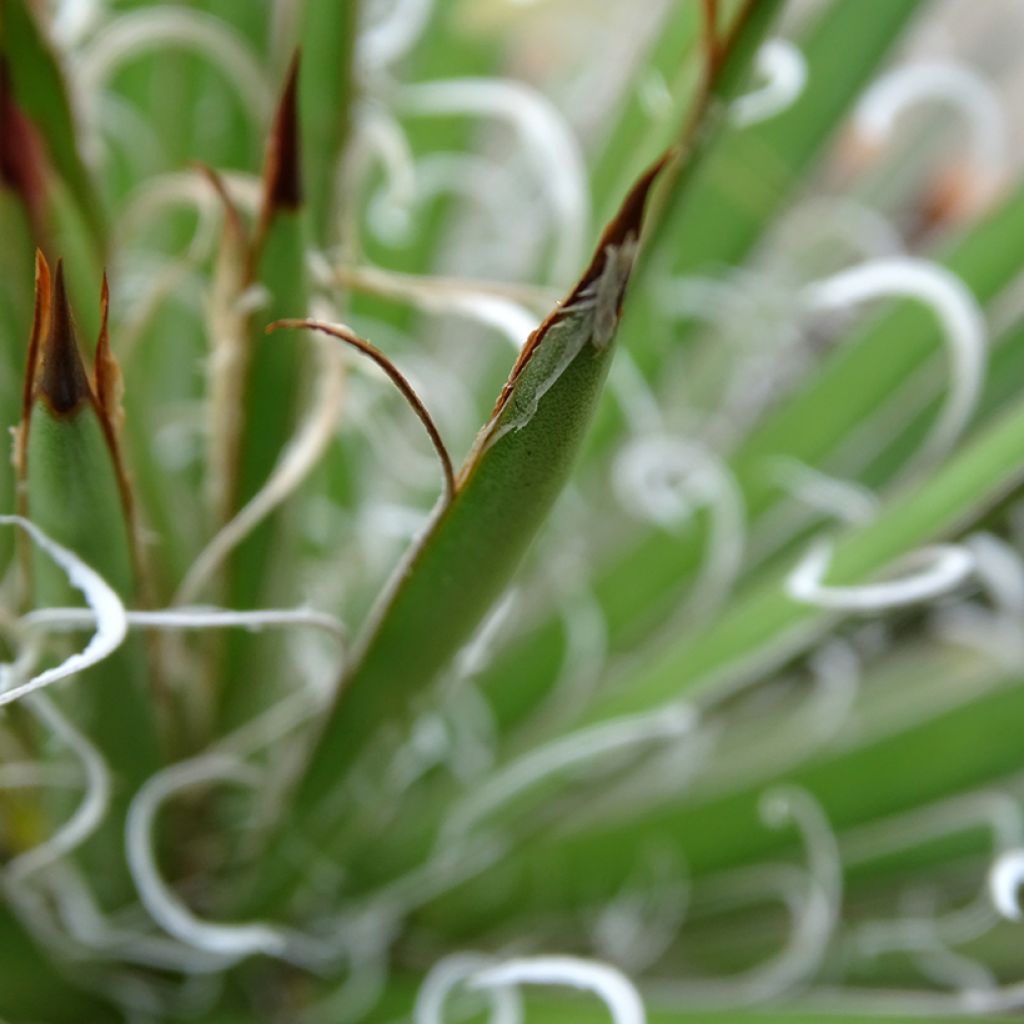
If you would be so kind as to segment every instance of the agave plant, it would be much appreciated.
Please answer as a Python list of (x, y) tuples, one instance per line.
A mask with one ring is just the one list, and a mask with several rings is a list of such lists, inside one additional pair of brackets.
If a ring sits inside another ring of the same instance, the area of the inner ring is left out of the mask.
[[(941, 59), (919, 27), (979, 18), (979, 5), (899, 0), (651, 0), (266, 0), (0, 0), (0, 416), (12, 429), (12, 459), (0, 462), (3, 667), (0, 677), (0, 1018), (7, 1022), (331, 1022), (802, 1020), (828, 1011), (850, 1021), (1007, 1012), (1024, 1004), (1016, 887), (1024, 877), (1020, 724), (1024, 719), (1024, 403), (1024, 341), (1018, 297), (1024, 193), (1011, 182), (996, 18)], [(936, 109), (953, 110), (967, 142), (951, 154)], [(896, 60), (891, 50), (905, 32), (918, 45)]]

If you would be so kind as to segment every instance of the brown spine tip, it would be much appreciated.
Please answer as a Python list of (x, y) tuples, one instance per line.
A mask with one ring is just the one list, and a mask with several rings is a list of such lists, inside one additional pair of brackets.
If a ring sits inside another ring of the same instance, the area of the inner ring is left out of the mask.
[(120, 367), (111, 350), (108, 325), (109, 309), (109, 288), (107, 276), (104, 271), (101, 286), (101, 325), (95, 351), (93, 387), (97, 402), (110, 427), (115, 433), (119, 432), (121, 416), (121, 400), (123, 389)]
[(221, 203), (224, 215), (224, 228), (243, 248), (247, 243), (247, 234), (245, 224), (227, 189), (226, 185), (223, 179), (212, 167), (201, 162), (194, 162), (193, 167), (212, 187)]
[(265, 167), (265, 216), (278, 209), (296, 210), (302, 206), (302, 195), (298, 114), (298, 80), (300, 59), (297, 51), (290, 64), (272, 128), (269, 143)]
[[(642, 229), (644, 213), (652, 187), (663, 170), (677, 155), (676, 148), (669, 148), (636, 181), (623, 201), (618, 212), (604, 228), (590, 264), (570, 293), (527, 339), (497, 400), (488, 423), (493, 422), (506, 403), (520, 375), (551, 327), (562, 317), (564, 308), (580, 300), (588, 288), (601, 277), (607, 260), (613, 256), (609, 249), (613, 250), (638, 240)], [(617, 312), (621, 311), (621, 293)]]
[(54, 281), (48, 330), (39, 355), (41, 366), (37, 375), (36, 396), (44, 401), (56, 415), (66, 416), (74, 413), (83, 403), (92, 401), (93, 396), (78, 345), (65, 285), (62, 261), (58, 261)]
[(26, 361), (26, 369), (23, 390), (22, 419), (27, 424), (33, 398), (36, 378), (38, 371), (39, 353), (43, 336), (48, 332), (51, 303), (51, 276), (48, 264), (42, 252), (37, 249), (35, 259), (35, 294), (33, 320)]

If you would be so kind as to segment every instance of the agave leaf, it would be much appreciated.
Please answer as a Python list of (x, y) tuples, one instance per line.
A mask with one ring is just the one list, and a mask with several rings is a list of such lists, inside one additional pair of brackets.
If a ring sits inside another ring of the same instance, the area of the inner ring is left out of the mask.
[[(697, 792), (627, 814), (619, 821), (552, 834), (534, 823), (530, 843), (494, 869), (445, 896), (426, 912), (430, 924), (459, 936), (471, 934), (493, 918), (588, 905), (619, 885), (636, 863), (637, 851), (670, 841), (695, 878), (791, 850), (793, 834), (766, 828), (757, 808), (764, 793), (779, 783), (802, 788), (812, 795), (841, 840), (847, 830), (978, 788), (988, 794), (1019, 769), (1019, 747), (1013, 725), (1024, 708), (1024, 686), (1019, 678), (979, 677), (977, 671), (951, 674), (948, 656), (944, 665), (930, 664), (921, 680), (908, 680), (905, 665), (867, 683), (889, 689), (909, 685), (919, 689), (919, 714), (894, 729), (892, 713), (884, 714), (875, 733), (821, 752), (792, 768), (759, 776), (754, 783), (708, 797)], [(849, 881), (876, 881), (888, 871), (907, 871), (916, 865), (911, 843), (902, 859), (885, 858), (855, 867)], [(958, 854), (990, 855), (992, 838), (978, 829), (966, 830), (959, 843)], [(918, 868), (935, 852), (922, 842)], [(500, 907), (484, 894), (505, 893)]]
[[(299, 61), (297, 55), (289, 69), (271, 134), (264, 174), (264, 205), (251, 255), (250, 282), (267, 290), (268, 300), (250, 320), (249, 347), (244, 359), (240, 445), (233, 511), (237, 511), (257, 493), (270, 475), (295, 428), (298, 406), (305, 382), (303, 349), (267, 335), (263, 328), (268, 321), (305, 313), (307, 298), (306, 261), (306, 218), (304, 210), (299, 131)], [(259, 525), (234, 552), (228, 564), (229, 600), (234, 607), (255, 607), (272, 596), (274, 572), (287, 552), (280, 514), (275, 514)], [(250, 714), (255, 699), (245, 664), (245, 651), (254, 647), (250, 637), (236, 634), (229, 639), (229, 660), (222, 697), (222, 709), (226, 722), (238, 721)]]
[[(818, 18), (800, 47), (807, 64), (807, 85), (791, 106), (772, 118), (725, 134), (698, 171), (699, 181), (678, 197), (652, 237), (651, 258), (664, 259), (672, 274), (720, 274), (723, 268), (739, 266), (751, 248), (777, 217), (841, 123), (841, 117), (871, 77), (920, 5), (920, 0), (869, 0), (864, 4), (831, 3)], [(629, 312), (626, 327), (638, 338), (633, 351), (639, 365), (647, 369), (681, 338), (679, 329), (669, 327), (648, 303), (637, 302)]]
[[(19, 458), (26, 511), (35, 524), (101, 574), (128, 605), (136, 603), (138, 591), (129, 491), (120, 463), (115, 427), (104, 411), (116, 406), (108, 344), (102, 336), (97, 377), (103, 401), (98, 400), (80, 357), (60, 263), (51, 292), (45, 261), (39, 256), (37, 324), (29, 354)], [(128, 879), (108, 865), (123, 863), (114, 851), (120, 849), (120, 827), (131, 791), (156, 769), (160, 762), (155, 713), (149, 688), (145, 652), (139, 637), (131, 637), (117, 652), (82, 675), (68, 698), (119, 782), (110, 819), (100, 834), (85, 847), (85, 855), (109, 866), (99, 872), (104, 884), (104, 898), (124, 899)], [(64, 574), (37, 552), (33, 553), (32, 596), (38, 605), (75, 605), (78, 599)], [(104, 292), (104, 334), (107, 307)]]
[[(492, 602), (500, 595), (562, 487), (587, 426), (610, 362), (614, 330), (637, 244), (648, 193), (664, 163), (662, 159), (639, 180), (604, 233), (591, 264), (565, 302), (544, 321), (528, 342), (457, 480), (454, 496), (440, 503), (430, 528), (397, 571), (353, 658), (292, 803), (294, 819), (311, 836), (330, 837), (338, 828), (332, 814), (323, 814), (322, 804), (383, 722), (408, 720), (414, 699), (469, 636)], [(251, 907), (279, 895), (294, 867), (270, 856)]]
[[(802, 603), (787, 595), (785, 581), (790, 565), (769, 574), (735, 599), (722, 614), (698, 633), (681, 638), (646, 660), (631, 663), (627, 683), (611, 689), (603, 699), (595, 701), (585, 720), (589, 724), (647, 712), (682, 698), (710, 702), (745, 683), (754, 673), (758, 679), (810, 648), (839, 617), (836, 612)], [(832, 585), (865, 582), (904, 555), (936, 540), (957, 536), (1020, 488), (1024, 475), (1024, 407), (1018, 402), (929, 480), (894, 497), (872, 524), (845, 532), (837, 541), (827, 578)], [(438, 823), (429, 824), (431, 811), (419, 808), (409, 832), (421, 836), (396, 845), (405, 857), (423, 837), (433, 835)]]
[[(882, 396), (893, 394), (929, 360), (937, 359), (941, 340), (931, 314), (914, 302), (904, 301), (842, 343), (793, 395), (760, 421), (757, 431), (741, 444), (728, 463), (742, 497), (750, 532), (782, 496), (765, 466), (771, 458), (787, 455), (827, 471), (829, 458), (856, 425), (870, 417)], [(597, 573), (593, 591), (601, 604), (613, 650), (627, 648), (660, 623), (691, 586), (703, 560), (709, 534), (706, 519), (697, 519), (691, 528), (674, 535), (661, 530), (646, 531)], [(1017, 192), (949, 248), (941, 263), (961, 278), (981, 305), (987, 305), (1015, 278), (1017, 261), (1012, 242), (1024, 228), (1024, 192)], [(530, 631), (513, 649), (513, 653), (486, 673), (482, 680), (499, 720), (511, 728), (547, 692), (559, 673), (563, 636), (562, 623), (552, 620)], [(875, 486), (891, 481), (905, 461), (891, 462), (887, 474), (870, 479)], [(893, 439), (908, 456), (912, 433), (903, 440)]]
[[(21, 415), (22, 396), (19, 383), (24, 361), (25, 338), (29, 336), (32, 317), (31, 293), (28, 286), (32, 278), (32, 236), (25, 209), (14, 193), (0, 185), (0, 236), (8, 241), (0, 255), (0, 384), (0, 424), (16, 423)], [(0, 508), (5, 512), (13, 512), (15, 500), (15, 480), (12, 459), (0, 457)], [(13, 530), (4, 530), (0, 536), (0, 574), (6, 570), (14, 545)]]
[[(248, 378), (246, 445), (252, 465), (244, 458), (241, 473), (241, 494), (246, 497), (262, 482), (288, 433), (288, 416), (294, 414), (295, 387), (298, 376), (298, 361), (293, 352), (281, 351), (280, 339), (268, 339), (262, 330), (265, 323), (305, 308), (307, 291), (305, 268), (303, 193), (299, 143), (298, 102), (299, 67), (297, 58), (289, 71), (272, 132), (264, 174), (264, 206), (251, 257), (250, 281), (267, 289), (267, 304), (255, 317)], [(275, 402), (262, 402), (274, 395)]]
[(102, 207), (79, 150), (75, 124), (64, 78), (57, 60), (25, 0), (6, 0), (0, 11), (0, 49), (8, 64), (16, 95), (45, 141), (50, 158), (71, 193), (91, 236), (95, 255), (102, 256), (105, 245), (105, 228)]
[[(958, 535), (1018, 488), (1024, 477), (1024, 408), (1018, 402), (928, 479), (894, 497), (872, 524), (847, 532), (838, 543), (828, 576), (831, 584), (866, 582), (901, 556), (938, 539)], [(727, 679), (741, 679), (747, 659), (757, 653), (760, 672), (805, 647), (832, 616), (785, 596), (782, 574), (771, 578), (734, 601), (715, 623), (683, 644), (671, 645), (631, 679), (629, 693), (614, 695), (603, 704), (595, 717), (648, 707), (681, 694), (706, 694)]]
[[(298, 102), (298, 59), (290, 68), (272, 130), (264, 172), (264, 199), (261, 221), (250, 254), (249, 284), (266, 290), (266, 302), (252, 318), (249, 351), (240, 372), (245, 382), (242, 413), (241, 450), (235, 490), (235, 508), (241, 506), (263, 485), (293, 429), (301, 377), (302, 355), (293, 347), (281, 344), (281, 338), (268, 338), (263, 329), (267, 322), (305, 312), (307, 291), (305, 267), (305, 223), (299, 149)], [(231, 589), (248, 603), (259, 599), (260, 587), (256, 580), (249, 578), (234, 581)], [(254, 561), (252, 554), (235, 558), (235, 570), (245, 573), (244, 564)], [(265, 555), (267, 533), (260, 543)]]
[[(298, 822), (314, 842), (337, 829), (337, 821), (322, 809), (338, 781), (384, 724), (408, 721), (416, 700), (467, 639), (508, 583), (565, 482), (591, 419), (609, 366), (624, 294), (639, 242), (643, 213), (653, 184), (678, 154), (674, 149), (662, 157), (634, 184), (616, 216), (605, 228), (589, 267), (565, 300), (531, 335), (458, 477), (454, 498), (441, 504), (425, 535), (400, 565), (369, 621), (295, 793), (290, 831)], [(741, 84), (740, 74), (777, 4), (746, 5), (738, 30), (710, 75), (700, 104), (691, 119), (685, 145), (699, 145), (710, 128), (704, 118), (720, 113), (711, 99)], [(270, 856), (271, 868), (260, 882), (254, 905), (262, 905), (269, 892), (278, 892), (289, 866)], [(677, 179), (688, 180), (688, 172), (672, 170)], [(683, 150), (683, 160), (694, 160), (694, 152)]]
[(455, 496), (439, 513), (427, 534), (395, 577), (393, 587), (361, 646), (353, 672), (346, 677), (301, 791), (303, 802), (315, 803), (331, 789), (337, 776), (351, 763), (376, 724), (389, 717), (408, 715), (410, 698), (445, 665), (505, 586), (561, 489), (588, 424), (610, 361), (615, 324), (639, 237), (644, 204), (662, 165), (660, 161), (641, 178), (603, 235), (592, 263), (566, 300), (535, 332), (512, 372), (493, 413), (459, 475)]
[(336, 244), (339, 223), (336, 199), (338, 167), (350, 132), (353, 91), (352, 66), (358, 29), (360, 5), (356, 2), (339, 4), (330, 0), (310, 0), (306, 7), (303, 25), (301, 47), (303, 56), (300, 75), (300, 120), (304, 138), (303, 146), (311, 226), (320, 245)]

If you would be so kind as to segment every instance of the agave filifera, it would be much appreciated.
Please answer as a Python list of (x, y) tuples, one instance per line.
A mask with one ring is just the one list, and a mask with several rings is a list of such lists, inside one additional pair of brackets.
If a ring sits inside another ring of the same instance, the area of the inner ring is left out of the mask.
[[(676, 0), (645, 5), (570, 0), (299, 0), (175, 3), (0, 0), (0, 415), (16, 431), (0, 473), (4, 664), (0, 684), (0, 1018), (11, 1021), (298, 1021), (686, 1019), (842, 1010), (852, 1019), (1013, 1009), (1024, 997), (1015, 985), (1024, 826), (1019, 805), (1024, 593), (1019, 495), (1024, 475), (1024, 341), (1015, 296), (1024, 193), (1011, 188), (1001, 94), (967, 63), (909, 58), (887, 71), (889, 48), (914, 20), (956, 19), (977, 6), (897, 0)], [(903, 110), (932, 96), (963, 110), (972, 145), (950, 159), (926, 131), (910, 146), (891, 137)]]

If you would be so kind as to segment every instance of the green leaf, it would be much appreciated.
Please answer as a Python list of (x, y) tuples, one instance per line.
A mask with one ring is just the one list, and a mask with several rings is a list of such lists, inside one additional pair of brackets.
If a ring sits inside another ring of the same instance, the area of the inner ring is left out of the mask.
[(306, 5), (301, 42), (302, 57), (299, 92), (310, 223), (320, 245), (336, 244), (339, 224), (336, 197), (339, 164), (350, 132), (354, 89), (352, 65), (361, 7), (355, 0), (339, 4), (334, 0), (310, 0)]
[[(830, 458), (855, 427), (869, 419), (884, 396), (891, 395), (940, 352), (941, 339), (931, 312), (907, 299), (838, 344), (834, 352), (803, 382), (798, 391), (763, 418), (728, 461), (747, 515), (747, 529), (751, 533), (784, 495), (766, 468), (772, 459), (788, 456), (828, 472)], [(708, 520), (702, 516), (678, 533), (650, 529), (631, 541), (595, 574), (594, 591), (607, 621), (612, 650), (629, 650), (657, 627), (688, 591), (704, 558), (709, 535)], [(962, 279), (983, 307), (1006, 289), (1018, 270), (1014, 239), (1024, 230), (1024, 190), (1019, 190), (951, 247), (940, 262)], [(563, 643), (561, 623), (552, 620), (532, 630), (514, 646), (512, 654), (487, 673), (482, 680), (495, 711), (506, 728), (513, 727), (548, 690), (558, 674)], [(904, 463), (891, 461), (885, 479), (872, 479), (874, 485), (890, 482)]]
[[(62, 267), (59, 263), (50, 299), (49, 272), (40, 256), (37, 302), (50, 310), (39, 319), (41, 329), (30, 349), (20, 456), (28, 517), (42, 530), (97, 571), (130, 607), (137, 602), (138, 590), (128, 491), (119, 462), (114, 424), (109, 415), (103, 371), (98, 369), (99, 394), (95, 393), (82, 363), (64, 284)], [(105, 860), (109, 866), (99, 873), (108, 900), (123, 899), (128, 889), (126, 873), (113, 870), (120, 861), (121, 825), (130, 793), (160, 765), (159, 743), (144, 648), (139, 637), (130, 637), (113, 655), (83, 674), (66, 697), (80, 725), (93, 738), (118, 782), (109, 822), (85, 849), (96, 871)], [(32, 596), (38, 606), (78, 604), (78, 595), (62, 572), (39, 552), (33, 553)]]
[(25, 0), (6, 0), (0, 11), (0, 49), (9, 67), (16, 97), (44, 138), (50, 158), (73, 197), (90, 232), (96, 254), (102, 254), (105, 247), (105, 228), (102, 208), (79, 150), (76, 129), (62, 71)]
[(14, 1024), (27, 1021), (44, 1021), (48, 1024), (78, 1024), (86, 1019), (101, 1024), (117, 1021), (118, 1017), (112, 1010), (94, 997), (70, 984), (31, 940), (22, 926), (5, 907), (0, 906), (0, 947), (3, 951), (3, 983), (0, 987), (0, 1012)]
[(454, 498), (441, 505), (424, 537), (400, 566), (363, 635), (295, 794), (293, 822), (314, 836), (327, 837), (338, 825), (322, 808), (344, 774), (384, 724), (408, 722), (417, 699), (468, 638), (507, 585), (565, 483), (592, 418), (610, 360), (625, 289), (639, 243), (644, 208), (654, 181), (664, 169), (675, 187), (691, 178), (692, 168), (720, 111), (712, 99), (738, 89), (747, 63), (778, 4), (746, 5), (720, 65), (714, 68), (688, 130), (683, 167), (673, 166), (674, 149), (664, 156), (637, 181), (599, 240), (591, 263), (572, 292), (530, 337), (459, 475)]
[(507, 584), (564, 483), (591, 418), (611, 357), (614, 331), (635, 253), (648, 192), (664, 163), (660, 161), (639, 180), (604, 233), (591, 264), (569, 296), (539, 327), (518, 360), (495, 408), (460, 473), (454, 496), (441, 504), (428, 531), (394, 575), (392, 585), (358, 648), (294, 799), (295, 818), (312, 834), (331, 835), (338, 825), (321, 806), (382, 724), (409, 719), (414, 700), (460, 647)]
[[(830, 3), (799, 44), (807, 64), (807, 84), (790, 108), (765, 121), (725, 134), (696, 174), (699, 180), (676, 200), (660, 227), (650, 254), (674, 274), (720, 275), (724, 269), (739, 265), (791, 197), (841, 123), (843, 114), (869, 79), (918, 8), (921, 0), (864, 0), (860, 4)], [(680, 344), (679, 331), (667, 324), (645, 303), (637, 302), (622, 325), (638, 363), (647, 370), (673, 345)]]
[[(838, 541), (827, 580), (832, 585), (864, 583), (904, 555), (938, 539), (957, 536), (998, 503), (1004, 500), (1024, 481), (1024, 405), (1018, 403), (927, 480), (908, 487), (890, 501), (875, 521), (863, 528), (847, 531)], [(603, 717), (650, 706), (681, 695), (697, 695), (744, 677), (745, 668), (756, 658), (759, 672), (805, 648), (834, 617), (788, 597), (783, 589), (784, 575), (774, 576), (730, 604), (729, 609), (699, 635), (673, 645), (633, 673), (627, 693), (617, 693), (602, 704), (594, 717)]]

